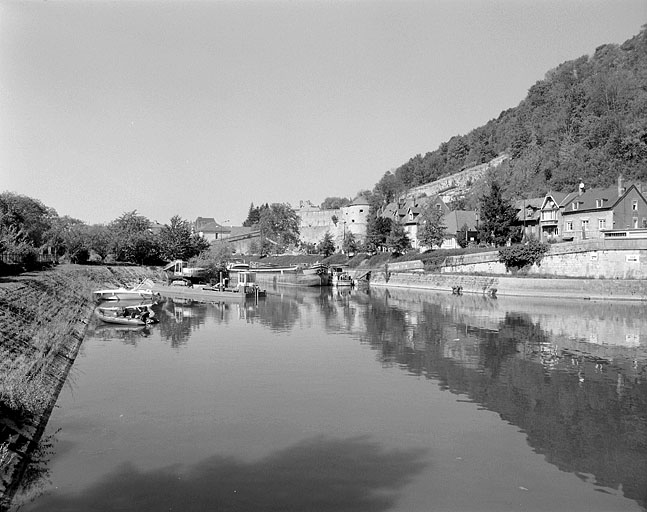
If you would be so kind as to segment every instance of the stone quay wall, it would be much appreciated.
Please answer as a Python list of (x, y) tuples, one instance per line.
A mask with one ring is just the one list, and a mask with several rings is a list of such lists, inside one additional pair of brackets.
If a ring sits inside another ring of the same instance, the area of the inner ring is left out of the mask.
[(411, 288), (482, 294), (493, 296), (562, 297), (589, 300), (647, 300), (647, 240), (611, 240), (597, 239), (568, 244), (552, 245), (539, 266), (534, 265), (516, 276), (506, 271), (505, 266), (498, 261), (498, 251), (483, 253), (448, 257), (439, 273), (424, 272), (416, 265), (409, 264), (407, 268), (392, 264), (382, 269), (374, 270), (371, 275), (371, 285), (398, 288)]
[[(523, 271), (529, 276), (546, 277), (568, 277), (606, 279), (647, 279), (647, 239), (619, 240), (594, 239), (571, 243), (551, 245), (549, 251), (543, 258), (539, 266), (535, 265)], [(498, 251), (491, 252), (448, 257), (441, 270), (442, 273), (468, 273), (505, 275), (507, 271), (504, 265), (498, 261)]]

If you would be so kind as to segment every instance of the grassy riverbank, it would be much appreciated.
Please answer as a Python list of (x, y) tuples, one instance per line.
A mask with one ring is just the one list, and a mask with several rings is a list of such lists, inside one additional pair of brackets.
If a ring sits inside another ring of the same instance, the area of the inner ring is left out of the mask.
[(87, 324), (94, 307), (91, 292), (98, 288), (128, 285), (148, 277), (158, 277), (157, 271), (141, 267), (122, 267), (61, 265), (53, 269), (0, 278), (0, 511), (13, 490), (39, 440), (58, 395), (81, 344)]

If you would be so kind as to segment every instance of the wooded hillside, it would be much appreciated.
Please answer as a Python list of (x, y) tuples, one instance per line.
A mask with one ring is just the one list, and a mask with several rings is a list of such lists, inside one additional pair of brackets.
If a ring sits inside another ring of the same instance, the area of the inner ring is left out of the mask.
[(519, 198), (541, 196), (548, 190), (573, 191), (582, 180), (589, 188), (613, 184), (620, 172), (629, 180), (647, 180), (647, 24), (639, 34), (621, 45), (608, 44), (598, 47), (592, 56), (584, 56), (564, 63), (549, 71), (544, 79), (530, 87), (527, 96), (518, 106), (502, 112), (499, 117), (465, 135), (453, 137), (434, 151), (414, 157), (393, 172), (388, 172), (376, 186), (376, 192), (397, 192), (433, 181), (487, 161), (504, 152), (509, 153), (512, 158), (499, 167), (498, 171), (507, 193)]

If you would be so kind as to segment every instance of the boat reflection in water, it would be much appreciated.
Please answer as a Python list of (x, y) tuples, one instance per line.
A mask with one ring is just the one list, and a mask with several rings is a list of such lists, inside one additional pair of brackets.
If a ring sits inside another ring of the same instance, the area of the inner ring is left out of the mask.
[[(155, 510), (174, 503), (186, 510), (244, 508), (240, 503), (267, 503), (277, 510), (641, 510), (647, 506), (647, 316), (641, 303), (607, 303), (501, 298), (378, 288), (307, 288), (277, 287), (263, 302), (211, 303), (166, 300), (155, 306), (158, 322), (144, 344), (97, 342), (99, 333), (85, 341), (73, 391), (61, 395), (46, 434), (60, 438), (61, 450), (51, 461), (50, 484), (40, 481), (47, 492), (19, 510), (81, 510), (100, 501), (106, 509), (136, 502), (139, 510)], [(120, 362), (106, 369), (106, 361)]]

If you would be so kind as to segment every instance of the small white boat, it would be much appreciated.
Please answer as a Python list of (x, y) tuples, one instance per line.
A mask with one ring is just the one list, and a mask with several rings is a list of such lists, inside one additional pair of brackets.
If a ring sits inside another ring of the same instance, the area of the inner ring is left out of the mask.
[(131, 326), (142, 326), (158, 322), (154, 312), (149, 304), (141, 304), (137, 305), (120, 307), (102, 307), (100, 306), (95, 309), (95, 315), (104, 322), (112, 324)]
[[(123, 287), (111, 289), (94, 290), (93, 296), (96, 301), (110, 301), (133, 300), (151, 300), (155, 294), (150, 287), (154, 284), (149, 280), (145, 280), (137, 286), (128, 289)], [(144, 286), (149, 286), (148, 288), (144, 288)]]

